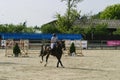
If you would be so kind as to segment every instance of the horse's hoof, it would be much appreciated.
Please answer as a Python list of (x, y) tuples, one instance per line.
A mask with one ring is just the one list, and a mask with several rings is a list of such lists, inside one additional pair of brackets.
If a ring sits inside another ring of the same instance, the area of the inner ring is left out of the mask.
[(44, 67), (48, 66), (46, 65), (45, 63)]
[(65, 68), (63, 65), (62, 68)]
[[(65, 68), (63, 65), (62, 68)], [(59, 66), (56, 67), (59, 68)]]
[(43, 61), (40, 61), (40, 63), (43, 63)]

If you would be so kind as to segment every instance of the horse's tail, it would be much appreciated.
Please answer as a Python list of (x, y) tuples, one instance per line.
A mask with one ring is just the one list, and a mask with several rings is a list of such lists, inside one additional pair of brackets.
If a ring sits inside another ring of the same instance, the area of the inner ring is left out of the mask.
[(44, 49), (42, 44), (41, 46), (40, 55), (38, 56), (42, 56), (44, 53)]

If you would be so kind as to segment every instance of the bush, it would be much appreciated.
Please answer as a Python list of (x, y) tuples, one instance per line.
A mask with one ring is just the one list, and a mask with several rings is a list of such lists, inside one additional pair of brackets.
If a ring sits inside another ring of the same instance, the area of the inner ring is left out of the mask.
[(75, 54), (76, 50), (74, 43), (72, 41), (70, 48), (70, 55), (74, 52)]
[(13, 54), (16, 56), (14, 57), (18, 57), (20, 53), (20, 49), (18, 45), (18, 44), (17, 42), (13, 48)]

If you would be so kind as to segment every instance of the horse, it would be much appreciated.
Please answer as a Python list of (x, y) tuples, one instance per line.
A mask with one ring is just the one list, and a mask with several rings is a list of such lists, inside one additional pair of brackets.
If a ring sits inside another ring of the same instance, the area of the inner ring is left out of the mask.
[(46, 64), (43, 66), (47, 66), (49, 55), (55, 56), (57, 58), (58, 62), (57, 63), (57, 67), (59, 67), (59, 62), (64, 69), (64, 67), (62, 63), (61, 59), (63, 52), (62, 50), (64, 49), (65, 50), (66, 49), (65, 45), (65, 41), (61, 40), (59, 41), (57, 41), (56, 45), (55, 45), (52, 50), (50, 47), (50, 45), (45, 45), (45, 47), (44, 49), (42, 44), (41, 49), (40, 55), (42, 59), (41, 64), (43, 61), (43, 57), (46, 56)]

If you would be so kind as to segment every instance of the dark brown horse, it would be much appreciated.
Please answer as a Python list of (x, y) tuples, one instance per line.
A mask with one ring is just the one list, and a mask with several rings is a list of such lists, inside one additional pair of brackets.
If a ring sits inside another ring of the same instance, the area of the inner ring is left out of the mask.
[(63, 50), (67, 49), (65, 47), (65, 42), (63, 41), (59, 41), (55, 44), (57, 45), (53, 47), (55, 48), (51, 49), (49, 45), (46, 45), (44, 49), (42, 45), (41, 50), (41, 54), (40, 55), (42, 59), (41, 64), (43, 61), (43, 57), (46, 56), (46, 64), (43, 66), (47, 66), (49, 55), (55, 56), (57, 58), (58, 62), (57, 63), (57, 67), (59, 67), (59, 62), (63, 68), (64, 67), (61, 61), (61, 59), (63, 52), (62, 50), (65, 49)]

